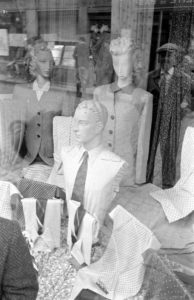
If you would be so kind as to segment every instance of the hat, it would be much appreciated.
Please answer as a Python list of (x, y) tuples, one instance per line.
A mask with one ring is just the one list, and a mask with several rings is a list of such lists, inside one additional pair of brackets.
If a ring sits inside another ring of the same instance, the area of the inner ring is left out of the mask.
[(159, 47), (156, 51), (158, 53), (166, 52), (166, 51), (170, 52), (175, 51), (179, 51), (180, 49), (180, 47), (175, 44), (171, 43), (165, 43), (165, 44)]

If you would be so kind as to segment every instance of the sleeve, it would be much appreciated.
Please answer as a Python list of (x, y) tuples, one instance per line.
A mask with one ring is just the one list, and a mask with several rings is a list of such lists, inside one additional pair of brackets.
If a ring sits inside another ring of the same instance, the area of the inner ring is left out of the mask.
[(9, 251), (7, 256), (6, 265), (4, 271), (2, 286), (2, 291), (3, 295), (2, 300), (32, 300), (36, 299), (38, 291), (38, 285), (37, 272), (34, 267), (32, 259), (27, 245), (17, 222), (13, 222), (13, 228), (11, 234), (10, 240)]

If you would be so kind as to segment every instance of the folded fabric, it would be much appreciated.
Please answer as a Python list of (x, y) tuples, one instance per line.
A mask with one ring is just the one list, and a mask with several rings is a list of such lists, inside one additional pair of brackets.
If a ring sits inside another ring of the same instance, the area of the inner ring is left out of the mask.
[[(160, 203), (169, 222), (170, 223), (174, 222), (183, 218), (187, 216), (192, 212), (194, 211), (194, 197), (187, 188), (187, 186), (185, 183), (184, 187), (178, 182), (174, 187), (169, 189), (163, 190), (159, 190), (155, 192), (150, 193), (150, 195)], [(194, 186), (194, 181), (193, 184)]]
[(181, 177), (174, 187), (169, 189), (163, 190), (159, 190), (150, 194), (153, 198), (157, 200), (161, 204), (165, 214), (167, 218), (170, 223), (177, 221), (184, 218), (190, 214), (194, 211), (194, 157), (193, 153), (194, 149), (194, 128), (188, 127), (185, 133), (182, 147), (181, 158)]
[[(55, 199), (53, 202), (53, 199), (48, 199), (47, 202), (45, 213), (44, 223), (41, 223), (37, 215), (37, 199), (33, 198), (23, 198), (22, 201), (24, 212), (26, 225), (25, 229), (29, 234), (34, 243), (34, 251), (44, 251), (51, 250), (55, 248), (60, 247), (60, 242), (61, 208), (61, 199)], [(39, 234), (39, 226), (41, 226), (42, 230), (41, 234)]]
[(75, 299), (76, 297), (83, 288), (89, 289), (109, 299), (127, 299), (136, 295), (139, 291), (142, 285), (145, 269), (142, 256), (143, 252), (150, 248), (156, 249), (160, 249), (160, 244), (152, 232), (122, 207), (118, 205), (110, 214), (114, 222), (112, 235), (105, 251), (99, 261), (81, 269), (78, 273), (76, 281), (72, 292), (71, 299)]

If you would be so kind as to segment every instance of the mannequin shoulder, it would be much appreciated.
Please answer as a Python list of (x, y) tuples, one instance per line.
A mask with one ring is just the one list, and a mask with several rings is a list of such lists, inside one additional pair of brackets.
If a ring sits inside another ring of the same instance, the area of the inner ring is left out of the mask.
[(124, 163), (128, 164), (123, 159), (113, 152), (106, 149), (104, 149), (101, 154), (101, 159), (105, 161), (117, 162), (122, 164), (126, 164)]
[(29, 89), (30, 90), (32, 89), (32, 85), (30, 84), (16, 84), (14, 88), (13, 94), (18, 94), (29, 93)]
[(62, 147), (61, 152), (61, 156), (62, 158), (73, 157), (79, 152), (79, 147), (74, 145), (75, 146), (66, 146)]
[(139, 99), (141, 99), (142, 102), (145, 102), (152, 101), (153, 97), (153, 95), (149, 92), (141, 88), (136, 88), (134, 91), (133, 95)]
[(109, 91), (110, 89), (110, 84), (105, 84), (107, 85), (102, 85), (95, 88), (94, 92), (94, 96), (96, 96), (101, 95), (101, 94)]

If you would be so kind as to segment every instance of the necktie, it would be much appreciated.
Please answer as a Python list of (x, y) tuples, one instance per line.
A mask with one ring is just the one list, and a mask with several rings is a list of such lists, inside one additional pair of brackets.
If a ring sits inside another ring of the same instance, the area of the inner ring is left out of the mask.
[(80, 205), (76, 213), (74, 221), (75, 234), (77, 237), (78, 230), (85, 213), (85, 210), (83, 204), (84, 197), (85, 183), (87, 174), (88, 160), (88, 153), (86, 150), (83, 155), (83, 160), (78, 170), (75, 181), (72, 194), (72, 200), (80, 202)]

